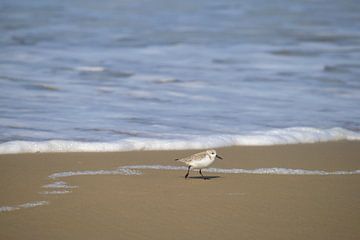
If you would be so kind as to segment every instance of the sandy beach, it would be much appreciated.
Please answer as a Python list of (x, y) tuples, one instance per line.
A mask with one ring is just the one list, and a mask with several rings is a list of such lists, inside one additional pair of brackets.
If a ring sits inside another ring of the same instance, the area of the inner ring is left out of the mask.
[[(360, 54), (359, 1), (325, 0), (272, 1), (234, 0), (212, 1), (53, 1), (1, 0), (0, 10), (0, 240), (153, 240), (248, 240), (360, 240)], [(200, 170), (208, 179), (203, 179), (197, 170), (192, 170), (186, 180), (187, 166), (175, 159), (183, 158), (213, 147), (224, 160), (216, 160), (209, 168)]]
[[(185, 151), (148, 151), (105, 153), (47, 153), (0, 155), (0, 205), (16, 208), (10, 211), (4, 210), (0, 213), (0, 239), (278, 239), (360, 239), (360, 174), (324, 175), (319, 174), (309, 175), (248, 174), (204, 172), (211, 180), (198, 179), (198, 173), (194, 171), (190, 173), (191, 179), (184, 180), (185, 170), (139, 169), (129, 170), (132, 175), (110, 173), (120, 167), (130, 165), (140, 165), (183, 166), (172, 159), (197, 152), (197, 150)], [(274, 168), (320, 170), (329, 173), (336, 171), (354, 171), (360, 169), (360, 141), (335, 142), (261, 147), (233, 147), (216, 149), (225, 160), (216, 161), (212, 167), (219, 169), (241, 169)], [(73, 172), (85, 172), (99, 173), (99, 175), (83, 175), (55, 178), (49, 178), (55, 173)], [(64, 181), (69, 188), (59, 188), (51, 189), (42, 187), (57, 181)], [(45, 191), (70, 191), (65, 194), (44, 194)], [(36, 202), (44, 205), (33, 207), (23, 204)]]

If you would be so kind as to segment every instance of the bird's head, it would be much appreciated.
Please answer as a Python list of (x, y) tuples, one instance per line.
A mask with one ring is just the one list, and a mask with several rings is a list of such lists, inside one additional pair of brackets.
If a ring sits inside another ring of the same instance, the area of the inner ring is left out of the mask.
[(217, 155), (216, 151), (213, 149), (209, 150), (206, 151), (206, 152), (212, 159), (216, 158), (223, 159), (221, 156)]

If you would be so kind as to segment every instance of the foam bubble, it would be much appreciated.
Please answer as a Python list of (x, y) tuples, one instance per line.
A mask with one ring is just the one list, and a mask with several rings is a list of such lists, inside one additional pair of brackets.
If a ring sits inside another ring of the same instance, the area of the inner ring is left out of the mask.
[(242, 135), (218, 135), (193, 137), (185, 139), (162, 139), (138, 138), (134, 137), (114, 142), (83, 142), (55, 140), (39, 142), (23, 141), (13, 141), (0, 144), (0, 154), (48, 152), (104, 152), (125, 151), (148, 150), (172, 150), (212, 148), (230, 146), (237, 146), (241, 145), (245, 146), (289, 144), (308, 143), (345, 140), (360, 140), (360, 133), (340, 128), (335, 128), (322, 130), (314, 128), (302, 128), (298, 127), (296, 128), (276, 129), (268, 131), (258, 131)]

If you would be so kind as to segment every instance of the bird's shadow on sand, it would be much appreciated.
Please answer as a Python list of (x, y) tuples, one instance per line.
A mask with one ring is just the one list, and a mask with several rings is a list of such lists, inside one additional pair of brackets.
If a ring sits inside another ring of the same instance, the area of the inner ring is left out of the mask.
[(213, 179), (220, 178), (220, 176), (205, 176), (205, 179), (203, 177), (199, 176), (189, 176), (188, 179), (193, 179), (204, 180), (209, 180)]

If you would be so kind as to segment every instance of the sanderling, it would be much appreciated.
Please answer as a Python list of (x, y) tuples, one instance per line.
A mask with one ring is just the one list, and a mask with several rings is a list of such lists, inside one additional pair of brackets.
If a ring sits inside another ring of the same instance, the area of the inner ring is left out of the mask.
[(209, 178), (207, 178), (203, 175), (201, 171), (203, 168), (207, 168), (209, 166), (214, 162), (216, 157), (220, 159), (224, 159), (218, 155), (217, 155), (215, 150), (208, 150), (203, 152), (197, 153), (187, 157), (179, 159), (175, 159), (175, 161), (179, 161), (184, 163), (188, 166), (188, 170), (185, 176), (185, 180), (188, 176), (191, 168), (195, 169), (199, 169), (199, 173), (205, 180)]

